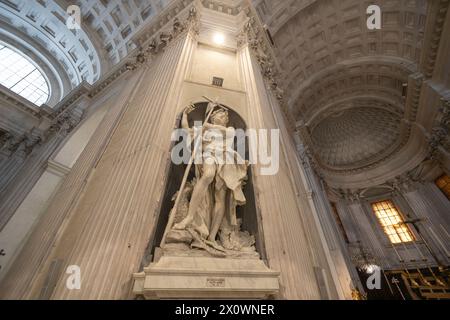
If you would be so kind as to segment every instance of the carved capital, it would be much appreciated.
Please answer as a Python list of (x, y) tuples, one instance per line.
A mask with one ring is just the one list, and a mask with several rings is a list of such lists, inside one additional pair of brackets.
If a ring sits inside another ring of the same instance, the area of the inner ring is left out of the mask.
[(439, 158), (439, 148), (441, 147), (448, 152), (450, 152), (449, 147), (450, 116), (450, 100), (445, 99), (441, 99), (441, 105), (438, 117), (437, 118), (435, 126), (432, 129), (432, 131), (428, 139), (429, 145), (429, 158), (434, 159)]
[(194, 5), (189, 11), (188, 16), (184, 22), (181, 22), (178, 17), (173, 18), (172, 28), (160, 31), (158, 34), (154, 35), (149, 44), (146, 45), (140, 48), (131, 62), (128, 62), (126, 66), (127, 70), (135, 70), (149, 61), (151, 61), (155, 56), (166, 48), (172, 41), (185, 32), (189, 32), (194, 35), (198, 35), (199, 29), (199, 19), (197, 10)]
[(198, 11), (196, 7), (194, 6), (192, 6), (189, 11), (189, 14), (185, 24), (185, 28), (192, 34), (196, 36), (199, 34), (199, 27), (200, 23)]
[(16, 152), (25, 138), (25, 136), (17, 136), (9, 134), (3, 145), (2, 150), (8, 154), (11, 155)]
[(276, 63), (273, 53), (270, 48), (270, 44), (266, 37), (265, 32), (261, 26), (256, 21), (255, 17), (253, 17), (251, 12), (249, 12), (249, 16), (237, 38), (238, 49), (247, 45), (254, 55), (261, 69), (262, 74), (269, 88), (280, 103), (280, 104), (287, 115), (287, 109), (284, 105), (284, 90), (280, 87), (279, 78), (280, 72)]
[(66, 136), (81, 122), (83, 115), (75, 112), (66, 111), (58, 116), (50, 127), (48, 131), (46, 137), (56, 133), (64, 137)]

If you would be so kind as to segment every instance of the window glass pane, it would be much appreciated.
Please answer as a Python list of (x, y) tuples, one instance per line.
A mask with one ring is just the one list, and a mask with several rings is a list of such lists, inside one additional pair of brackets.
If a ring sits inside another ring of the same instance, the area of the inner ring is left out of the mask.
[(439, 178), (436, 180), (436, 184), (447, 197), (450, 201), (450, 178), (449, 176), (444, 174), (444, 175)]
[(393, 244), (396, 244), (404, 242), (410, 242), (414, 240), (414, 236), (404, 222), (400, 214), (397, 209), (391, 201), (383, 201), (381, 202), (373, 203), (372, 208), (376, 215), (385, 233)]
[(33, 103), (39, 106), (48, 101), (49, 95), (49, 86), (42, 73), (29, 58), (19, 51), (0, 42), (0, 84), (23, 97)]

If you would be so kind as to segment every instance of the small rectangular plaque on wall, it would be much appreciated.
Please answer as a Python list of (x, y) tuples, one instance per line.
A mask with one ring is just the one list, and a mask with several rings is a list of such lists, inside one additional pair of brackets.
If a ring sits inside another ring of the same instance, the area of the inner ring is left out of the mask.
[(207, 278), (206, 281), (206, 287), (215, 288), (220, 288), (225, 287), (225, 278)]
[(224, 79), (219, 77), (214, 77), (213, 76), (212, 85), (220, 87), (224, 86), (223, 85)]

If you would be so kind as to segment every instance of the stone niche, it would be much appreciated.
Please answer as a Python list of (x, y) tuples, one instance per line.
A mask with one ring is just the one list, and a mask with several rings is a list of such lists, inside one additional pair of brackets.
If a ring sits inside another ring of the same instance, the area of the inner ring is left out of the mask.
[[(216, 238), (217, 242), (203, 241), (199, 235), (190, 228), (183, 230), (168, 229), (166, 236), (164, 237), (171, 210), (175, 210), (174, 203), (187, 168), (186, 164), (176, 165), (171, 162), (168, 168), (167, 181), (157, 225), (148, 247), (147, 258), (143, 262), (143, 271), (133, 275), (134, 282), (133, 291), (135, 295), (149, 299), (175, 299), (179, 298), (198, 299), (266, 299), (276, 296), (279, 290), (279, 273), (269, 269), (264, 261), (265, 257), (263, 241), (263, 235), (256, 203), (251, 166), (247, 167), (247, 177), (241, 188), (246, 200), (245, 205), (236, 207), (236, 220), (232, 227), (224, 227), (224, 222)], [(183, 221), (189, 209), (193, 186), (189, 183), (199, 178), (198, 167), (193, 166), (189, 173), (187, 185), (181, 195), (174, 218), (173, 225)], [(207, 103), (195, 104), (195, 110), (188, 114), (190, 128), (197, 121), (203, 121), (207, 112)], [(229, 120), (228, 127), (246, 130), (245, 122), (239, 115), (227, 107)], [(243, 157), (248, 160), (248, 139)], [(234, 150), (238, 141), (235, 138)]]

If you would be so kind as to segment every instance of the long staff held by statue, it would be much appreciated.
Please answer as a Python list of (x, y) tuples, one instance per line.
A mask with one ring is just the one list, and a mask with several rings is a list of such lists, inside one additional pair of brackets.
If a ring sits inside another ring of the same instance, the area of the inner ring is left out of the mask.
[[(184, 190), (188, 177), (196, 156), (199, 145), (202, 141), (202, 137), (196, 140), (194, 146), (194, 150), (189, 161), (183, 177), (181, 185), (179, 190), (173, 207), (169, 215), (169, 219), (162, 238), (160, 245), (160, 247), (164, 247), (167, 235), (173, 226), (179, 202), (181, 198), (182, 190)], [(207, 115), (205, 119), (201, 128), (208, 122), (215, 108), (219, 106), (222, 108), (227, 109), (226, 107), (213, 101), (207, 97), (203, 96), (206, 100), (213, 104), (212, 108), (208, 111), (207, 109)], [(194, 135), (194, 141), (195, 139), (195, 133)]]

